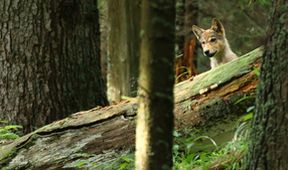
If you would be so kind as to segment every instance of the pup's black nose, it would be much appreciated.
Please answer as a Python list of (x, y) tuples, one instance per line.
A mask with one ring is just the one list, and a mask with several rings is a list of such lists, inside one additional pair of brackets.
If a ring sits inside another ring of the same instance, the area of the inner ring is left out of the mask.
[(204, 51), (205, 56), (209, 57), (213, 57), (214, 56), (216, 52), (212, 53), (211, 54), (209, 50), (205, 50), (207, 51)]

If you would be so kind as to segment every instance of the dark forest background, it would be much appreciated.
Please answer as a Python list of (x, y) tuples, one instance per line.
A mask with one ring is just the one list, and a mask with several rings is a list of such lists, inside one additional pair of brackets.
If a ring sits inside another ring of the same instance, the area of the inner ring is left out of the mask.
[[(225, 28), (227, 38), (233, 51), (239, 56), (240, 56), (264, 44), (267, 28), (269, 12), (271, 7), (271, 1), (260, 0), (254, 3), (250, 0), (231, 1), (221, 0), (214, 1), (212, 0), (208, 1), (194, 0), (176, 0), (176, 40), (177, 44), (175, 48), (177, 56), (181, 56), (184, 52), (184, 42), (185, 37), (189, 39), (194, 37), (191, 28), (193, 24), (194, 24), (206, 29), (210, 27), (212, 18), (218, 18), (223, 24)], [(99, 0), (101, 33), (102, 39), (101, 43), (102, 53), (102, 69), (106, 71), (107, 65), (107, 46), (108, 30), (112, 29), (107, 25), (107, 1)], [(200, 45), (197, 41), (196, 52), (195, 50), (196, 58), (193, 57), (194, 63), (196, 65), (198, 73), (199, 73), (209, 70), (209, 59), (202, 54)]]

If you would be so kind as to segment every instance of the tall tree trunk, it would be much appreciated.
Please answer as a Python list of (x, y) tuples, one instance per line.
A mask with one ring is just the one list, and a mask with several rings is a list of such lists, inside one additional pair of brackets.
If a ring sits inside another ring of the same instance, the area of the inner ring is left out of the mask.
[(174, 76), (174, 64), (175, 20), (175, 0), (154, 0), (153, 2), (148, 0), (142, 0), (141, 23), (141, 29), (143, 32), (141, 43), (140, 72), (139, 83), (139, 103), (136, 133), (136, 169), (148, 170), (172, 169), (172, 147), (173, 115), (173, 107), (174, 98), (173, 94)]
[(176, 0), (176, 23), (176, 36), (175, 38), (176, 50), (175, 52), (177, 56), (181, 56), (183, 55), (184, 43), (185, 36), (184, 27), (185, 9), (185, 1), (187, 0)]
[[(187, 79), (192, 76), (197, 74), (196, 65), (196, 37), (193, 35), (192, 30), (192, 25), (196, 25), (197, 24), (198, 12), (198, 0), (178, 0), (178, 6), (179, 10), (180, 10), (177, 19), (178, 17), (178, 23), (180, 30), (177, 31), (178, 35), (177, 42), (182, 44), (177, 47), (181, 49), (183, 55), (180, 57), (176, 59), (176, 78), (177, 76), (176, 82), (180, 82)], [(183, 10), (179, 9), (184, 8)]]
[(108, 51), (108, 37), (109, 33), (108, 26), (108, 2), (103, 0), (97, 0), (98, 2), (99, 15), (100, 35), (100, 49), (101, 63), (101, 67), (104, 83), (107, 84), (107, 73)]
[(139, 50), (140, 22), (140, 0), (109, 0), (108, 3), (109, 32), (108, 49), (108, 75), (107, 79), (108, 83), (108, 97), (110, 102), (117, 102), (121, 100), (121, 96), (126, 96), (135, 97), (137, 94), (137, 83), (139, 71)]
[(266, 46), (266, 51), (263, 57), (263, 64), (261, 70), (260, 84), (256, 104), (256, 112), (253, 123), (253, 127), (251, 136), (252, 144), (249, 150), (250, 152), (247, 169), (276, 170), (282, 170), (287, 169), (288, 165), (288, 107), (288, 79), (287, 75), (288, 71), (288, 48), (287, 50), (288, 42), (288, 0), (275, 0), (273, 3), (273, 10), (268, 40)]
[(193, 35), (192, 30), (192, 25), (197, 25), (198, 13), (198, 0), (186, 0), (185, 3), (185, 10), (184, 29), (185, 33), (184, 44), (184, 58), (187, 60), (186, 65), (189, 69), (190, 73), (190, 75), (196, 75), (197, 73), (195, 64), (196, 62), (196, 37)]
[(1, 19), (0, 30), (0, 38), (1, 42), (0, 47), (1, 56), (0, 73), (0, 119), (8, 120), (24, 126), (26, 132), (57, 119), (61, 119), (69, 114), (77, 111), (91, 108), (97, 105), (103, 105), (107, 104), (105, 89), (101, 75), (100, 69), (99, 40), (100, 37), (98, 19), (97, 1), (89, 0), (78, 1), (64, 0), (60, 1), (58, 0), (44, 1), (40, 0), (30, 1), (22, 1), (6, 0), (0, 2), (0, 15)]

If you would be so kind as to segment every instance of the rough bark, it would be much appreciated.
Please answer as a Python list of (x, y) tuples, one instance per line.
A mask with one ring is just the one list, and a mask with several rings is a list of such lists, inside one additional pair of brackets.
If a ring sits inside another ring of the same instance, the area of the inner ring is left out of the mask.
[(263, 64), (261, 68), (260, 84), (256, 102), (256, 111), (252, 126), (251, 139), (252, 143), (249, 150), (250, 152), (247, 169), (253, 169), (269, 170), (273, 169), (282, 170), (287, 169), (288, 165), (288, 118), (288, 79), (287, 75), (288, 71), (288, 51), (287, 47), (288, 43), (288, 0), (275, 0), (273, 3), (273, 11), (271, 19), (270, 31), (268, 33), (268, 39), (263, 57)]
[(107, 80), (108, 86), (108, 96), (110, 102), (118, 102), (121, 100), (121, 96), (125, 96), (134, 97), (137, 95), (137, 83), (139, 72), (139, 58), (140, 54), (139, 50), (140, 26), (140, 0), (108, 0), (108, 20), (109, 26), (108, 49), (108, 62), (107, 60), (108, 68)]
[(1, 20), (0, 31), (0, 58), (1, 62), (0, 67), (0, 119), (7, 120), (23, 126), (26, 132), (42, 126), (55, 120), (63, 118), (71, 113), (101, 105), (107, 104), (105, 90), (100, 71), (99, 38), (99, 31), (97, 1), (89, 0), (80, 1), (60, 0), (42, 1), (43, 0), (28, 1), (22, 1), (6, 0), (0, 2), (0, 16)]
[[(119, 104), (101, 108), (95, 108), (91, 110), (80, 112), (60, 121), (55, 122), (16, 140), (15, 142), (0, 148), (0, 166), (6, 166), (11, 169), (24, 168), (28, 170), (35, 169), (64, 169), (73, 166), (71, 165), (76, 159), (86, 158), (84, 153), (89, 154), (95, 154), (97, 157), (96, 164), (107, 159), (112, 159), (108, 155), (115, 152), (120, 152), (135, 145), (135, 121), (137, 109), (137, 103), (132, 101), (127, 101)], [(221, 129), (216, 128), (216, 124), (220, 124), (227, 123), (227, 119), (237, 120), (238, 116), (245, 112), (245, 108), (254, 102), (254, 100), (246, 101), (235, 104), (244, 96), (254, 95), (258, 77), (253, 72), (254, 68), (259, 66), (259, 60), (262, 55), (262, 51), (258, 49), (249, 54), (229, 63), (195, 77), (192, 81), (188, 80), (176, 85), (175, 90), (175, 124), (177, 129), (188, 127), (194, 127), (199, 128), (203, 127), (208, 128), (212, 138), (222, 140), (224, 133), (233, 133), (233, 129), (227, 132), (228, 127), (224, 124)], [(212, 84), (219, 84), (216, 88), (211, 89)]]
[(135, 169), (144, 170), (167, 170), (172, 169), (173, 164), (172, 157), (173, 135), (173, 123), (174, 117), (173, 112), (174, 104), (173, 106), (174, 98), (173, 92), (174, 84), (174, 64), (175, 26), (175, 0), (154, 0), (153, 2), (149, 0), (143, 0), (141, 6), (141, 31), (143, 32), (141, 42), (140, 70), (138, 94), (139, 106), (138, 111), (136, 133), (136, 154)]

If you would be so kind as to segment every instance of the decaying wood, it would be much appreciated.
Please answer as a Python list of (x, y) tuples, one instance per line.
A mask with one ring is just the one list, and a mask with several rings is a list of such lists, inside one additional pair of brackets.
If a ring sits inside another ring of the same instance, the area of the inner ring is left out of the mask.
[[(61, 169), (68, 168), (73, 161), (83, 157), (83, 153), (90, 154), (99, 155), (99, 161), (104, 161), (106, 153), (124, 150), (134, 145), (135, 133), (135, 120), (137, 108), (137, 103), (134, 101), (125, 101), (118, 104), (102, 108), (98, 107), (90, 110), (77, 113), (65, 119), (50, 124), (18, 139), (14, 142), (0, 148), (0, 167), (8, 167), (8, 169)], [(237, 117), (245, 112), (241, 109), (248, 102), (237, 102), (240, 98), (254, 94), (257, 83), (257, 77), (252, 70), (256, 67), (259, 67), (262, 50), (259, 48), (236, 60), (194, 77), (193, 80), (187, 80), (175, 86), (175, 120), (176, 128), (191, 127), (215, 127), (216, 122), (232, 117)]]

